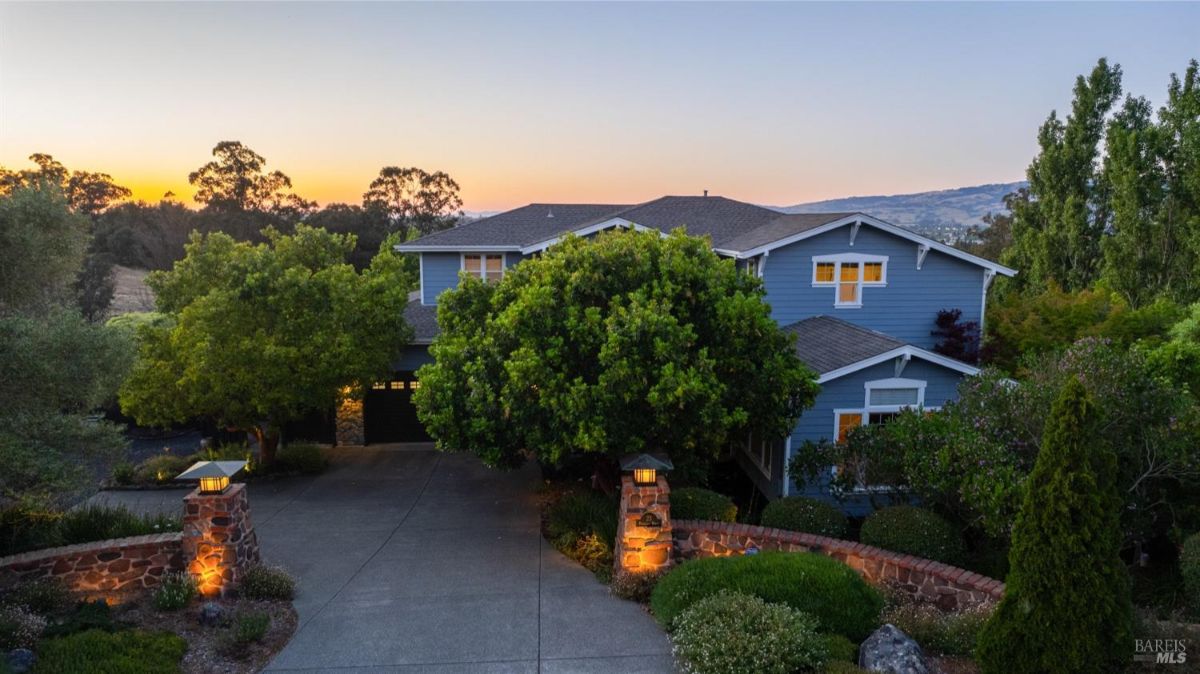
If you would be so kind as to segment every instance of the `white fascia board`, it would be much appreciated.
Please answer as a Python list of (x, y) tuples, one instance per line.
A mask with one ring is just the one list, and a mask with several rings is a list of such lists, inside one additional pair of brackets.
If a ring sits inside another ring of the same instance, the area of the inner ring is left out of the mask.
[[(646, 227), (626, 219), (618, 217), (614, 217), (595, 224), (568, 232), (576, 236), (585, 236), (609, 229), (618, 228), (626, 228), (638, 231), (659, 231), (652, 228)], [(525, 255), (542, 251), (562, 240), (565, 234), (519, 248), (520, 252)], [(666, 233), (660, 232), (661, 236), (665, 237)]]
[(965, 252), (865, 214), (855, 214), (785, 238), (745, 251), (737, 252), (736, 257), (740, 258), (750, 257), (840, 228), (844, 226), (858, 223), (871, 225), (876, 228), (945, 254), (977, 265), (1009, 277), (1015, 276), (1018, 272), (1010, 268)]
[(818, 377), (817, 383), (822, 384), (883, 362), (902, 356), (916, 357), (947, 368), (972, 376), (979, 373), (980, 369), (957, 360), (917, 347), (909, 345), (905, 345), (900, 347), (828, 372)]
[(475, 252), (520, 252), (520, 246), (508, 245), (422, 245), (398, 244), (392, 248), (397, 252), (403, 253), (422, 252), (460, 252), (464, 251)]

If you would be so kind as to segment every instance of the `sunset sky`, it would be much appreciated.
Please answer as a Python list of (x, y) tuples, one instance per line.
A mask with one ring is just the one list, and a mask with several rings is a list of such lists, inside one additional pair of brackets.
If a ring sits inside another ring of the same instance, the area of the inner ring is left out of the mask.
[(23, 169), (31, 152), (48, 152), (71, 168), (107, 172), (147, 201), (171, 190), (190, 202), (187, 173), (206, 162), (215, 142), (240, 139), (293, 179), (297, 193), (320, 202), (356, 201), (382, 165), (444, 170), (460, 182), (467, 210), (498, 210), (534, 201), (635, 202), (664, 194), (719, 194), (757, 203), (782, 205), (841, 196), (910, 192), (1020, 179), (1035, 150), (1035, 130), (1052, 108), (1067, 109), (1073, 79), (1103, 56), (1124, 66), (1126, 90), (1162, 102), (1170, 73), (1184, 71), (1189, 58), (1200, 58), (1200, 4), (767, 4), (22, 4), (0, 3), (0, 165)]

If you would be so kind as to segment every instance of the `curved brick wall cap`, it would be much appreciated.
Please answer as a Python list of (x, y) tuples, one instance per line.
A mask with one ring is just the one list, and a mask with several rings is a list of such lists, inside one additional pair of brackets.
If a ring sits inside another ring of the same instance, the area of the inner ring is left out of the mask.
[(845, 540), (805, 533), (745, 524), (690, 520), (674, 520), (673, 525), (675, 555), (679, 560), (739, 554), (752, 545), (762, 550), (807, 551), (827, 555), (845, 563), (871, 583), (890, 585), (916, 598), (931, 602), (948, 611), (982, 603), (998, 601), (1004, 593), (1004, 583), (966, 570), (937, 562)]

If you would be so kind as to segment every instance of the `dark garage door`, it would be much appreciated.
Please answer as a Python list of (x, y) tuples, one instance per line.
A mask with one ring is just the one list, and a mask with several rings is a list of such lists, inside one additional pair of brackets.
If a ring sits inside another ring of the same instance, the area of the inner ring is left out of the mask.
[(425, 442), (431, 439), (419, 421), (412, 400), (412, 393), (420, 386), (413, 372), (398, 372), (392, 380), (385, 382), (377, 382), (367, 391), (364, 402), (364, 424), (365, 440), (366, 444), (396, 442)]

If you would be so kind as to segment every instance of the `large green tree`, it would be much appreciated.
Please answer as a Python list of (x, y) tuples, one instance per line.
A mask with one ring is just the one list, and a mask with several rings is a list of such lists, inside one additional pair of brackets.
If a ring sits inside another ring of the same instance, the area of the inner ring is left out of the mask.
[(1065, 386), (1051, 408), (1045, 434), (1014, 531), (1004, 598), (980, 635), (977, 658), (984, 674), (1087, 674), (1124, 671), (1133, 655), (1132, 609), (1127, 571), (1119, 556), (1122, 539), (1120, 517), (1123, 501), (1117, 485), (1117, 457), (1111, 450), (1094, 442), (1100, 421), (1082, 383), (1075, 379)]
[(266, 159), (238, 141), (220, 141), (213, 149), (212, 154), (216, 158), (189, 174), (188, 180), (196, 189), (194, 200), (211, 210), (236, 213), (254, 211), (280, 214), (296, 219), (313, 208), (315, 204), (300, 197), (291, 191), (292, 185), (290, 178), (279, 170), (266, 172)]
[(141, 424), (165, 425), (204, 416), (256, 435), (264, 465), (272, 463), (282, 425), (308, 412), (332, 406), (348, 389), (385, 377), (410, 334), (402, 319), (409, 283), (399, 258), (385, 251), (361, 274), (344, 260), (354, 246), (354, 238), (301, 225), (292, 236), (268, 230), (266, 244), (239, 243), (226, 234), (193, 235), (184, 258), (169, 271), (153, 272), (147, 280), (167, 321), (139, 329), (139, 359), (120, 392), (121, 407)]
[(641, 452), (667, 452), (680, 470), (693, 477), (731, 441), (735, 432), (752, 429), (767, 436), (782, 437), (790, 432), (801, 410), (812, 402), (817, 390), (813, 375), (796, 357), (791, 338), (772, 321), (761, 281), (712, 253), (706, 240), (677, 231), (668, 236), (621, 231), (601, 234), (592, 241), (570, 236), (538, 257), (524, 260), (493, 285), (463, 273), (459, 286), (439, 296), (438, 318), (441, 330), (430, 350), (436, 361), (417, 372), (422, 384), (415, 396), (420, 418), (441, 447), (475, 452), (491, 465), (514, 466), (531, 453), (552, 464), (577, 451), (611, 456)]
[(1039, 153), (1028, 168), (1028, 199), (1013, 200), (1012, 245), (1002, 259), (1022, 272), (1014, 281), (1020, 287), (1044, 288), (1047, 282), (1054, 282), (1069, 290), (1085, 288), (1095, 281), (1101, 270), (1101, 240), (1110, 222), (1108, 190), (1098, 163), (1107, 115), (1121, 95), (1121, 69), (1102, 58), (1089, 75), (1077, 77), (1071, 113), (1064, 122), (1054, 111), (1038, 131)]
[(363, 208), (386, 214), (393, 229), (401, 232), (403, 240), (453, 226), (461, 214), (462, 200), (459, 194), (459, 185), (447, 174), (441, 171), (429, 172), (421, 168), (388, 166), (381, 169), (363, 196)]
[(64, 196), (58, 186), (44, 182), (31, 186), (19, 186), (6, 196), (0, 197), (0, 312), (33, 310), (71, 297), (71, 288), (82, 265), (89, 238), (89, 223), (85, 217), (72, 213)]

